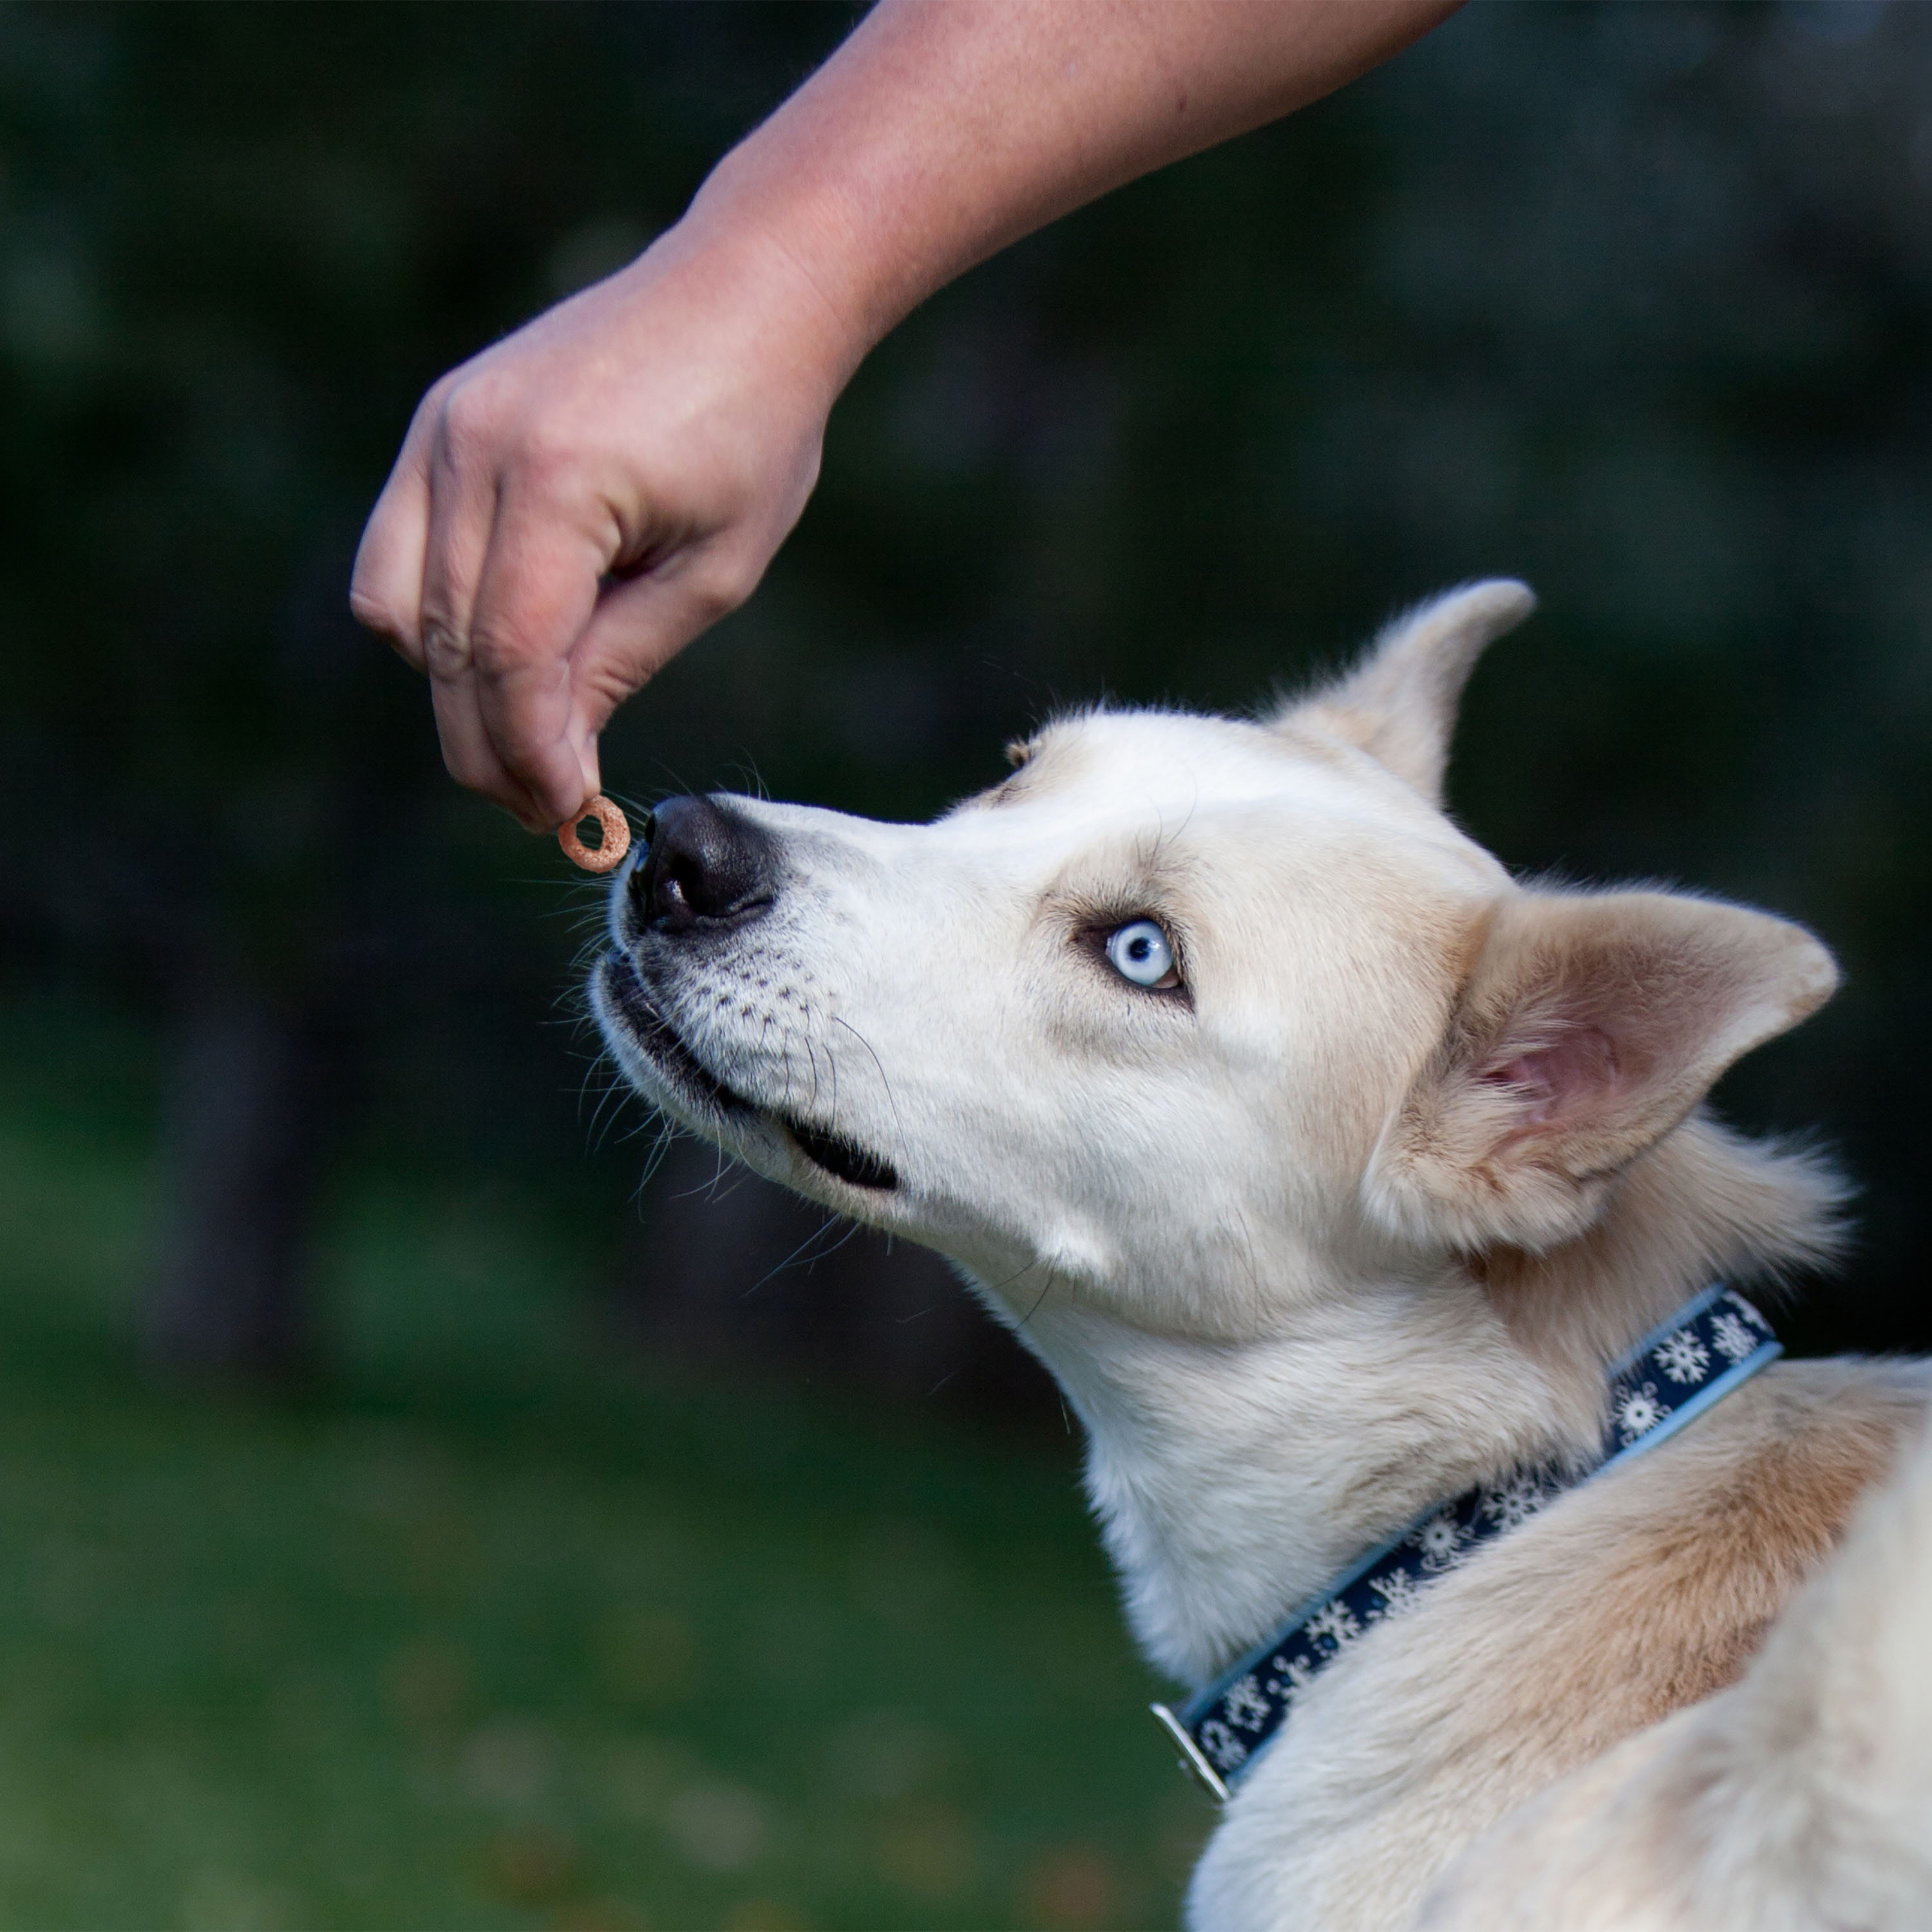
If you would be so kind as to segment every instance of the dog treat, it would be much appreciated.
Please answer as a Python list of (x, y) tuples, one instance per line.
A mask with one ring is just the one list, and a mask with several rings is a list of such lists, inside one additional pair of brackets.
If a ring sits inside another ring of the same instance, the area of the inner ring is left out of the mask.
[[(601, 794), (590, 801), (580, 813), (559, 828), (557, 836), (561, 848), (576, 866), (589, 872), (600, 874), (612, 870), (625, 858), (631, 842), (630, 827), (623, 810)], [(594, 848), (585, 845), (579, 836), (580, 827), (585, 820), (595, 818), (602, 828), (602, 842)]]

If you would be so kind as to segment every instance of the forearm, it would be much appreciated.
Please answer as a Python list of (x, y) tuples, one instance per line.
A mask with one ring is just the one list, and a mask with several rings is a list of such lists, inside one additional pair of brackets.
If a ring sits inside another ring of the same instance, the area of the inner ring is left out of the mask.
[(357, 613), (428, 674), (451, 772), (538, 828), (570, 818), (599, 787), (596, 738), (612, 710), (692, 638), (747, 597), (811, 494), (830, 408), (867, 350), (910, 308), (962, 270), (1032, 229), (1135, 176), (1290, 111), (1346, 81), (1427, 29), (1459, 0), (884, 0), (822, 70), (716, 169), (685, 217), (638, 260), (448, 374), (424, 397), (362, 541), (352, 596)]
[(841, 386), (872, 344), (934, 290), (1018, 237), (1131, 178), (1303, 106), (1388, 57), (1454, 10), (1461, 0), (883, 0), (830, 62), (713, 172), (683, 224), (692, 240), (725, 236), (776, 254), (810, 291), (813, 326)]

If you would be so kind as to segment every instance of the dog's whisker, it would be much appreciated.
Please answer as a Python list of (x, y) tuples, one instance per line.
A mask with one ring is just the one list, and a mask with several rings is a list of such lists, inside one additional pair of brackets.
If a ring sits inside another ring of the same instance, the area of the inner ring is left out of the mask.
[[(808, 1268), (825, 1256), (812, 1252), (830, 1229), (841, 1225), (841, 1217), (832, 1214), (814, 1228), (810, 1235), (782, 1260), (770, 1268), (743, 1293), (747, 1296), (762, 1287), (778, 1275), (801, 1263)], [(848, 1233), (826, 1252), (833, 1252), (858, 1231), (858, 1223), (850, 1223)]]
[(1056, 1270), (1050, 1265), (1047, 1268), (1046, 1279), (1038, 1296), (1018, 1325), (1018, 1329), (1023, 1330), (1029, 1326), (1051, 1292), (1056, 1276)]
[(588, 1130), (594, 1150), (601, 1150), (610, 1129), (608, 1126), (599, 1130), (608, 1107), (612, 1126), (621, 1120), (628, 1095), (628, 1088), (600, 1063), (591, 1070), (592, 1074), (605, 1073), (604, 1084), (594, 1106)]
[(875, 1050), (865, 1036), (840, 1016), (834, 1016), (834, 1023), (852, 1034), (868, 1054), (878, 1072), (894, 1119), (894, 1140), (889, 1150), (903, 1157), (905, 1144), (902, 1124), (899, 1117), (897, 1102), (890, 1081)]
[(835, 1216), (827, 1227), (842, 1227), (843, 1230), (836, 1240), (812, 1253), (805, 1263), (808, 1270), (841, 1250), (863, 1232), (862, 1224)]
[[(640, 1213), (645, 1191), (661, 1168), (678, 1137), (678, 1128), (669, 1118), (659, 1113), (652, 1144), (646, 1156), (632, 1198)], [(639, 1129), (640, 1132), (648, 1130), (650, 1123), (647, 1121)]]

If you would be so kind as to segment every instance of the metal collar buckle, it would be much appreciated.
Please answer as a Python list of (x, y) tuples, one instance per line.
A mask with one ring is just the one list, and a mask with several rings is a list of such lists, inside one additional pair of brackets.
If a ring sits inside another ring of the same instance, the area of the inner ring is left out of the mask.
[(1228, 1788), (1179, 1718), (1166, 1705), (1156, 1701), (1150, 1706), (1150, 1712), (1172, 1741), (1181, 1751), (1178, 1768), (1217, 1803), (1225, 1803), (1230, 1796)]

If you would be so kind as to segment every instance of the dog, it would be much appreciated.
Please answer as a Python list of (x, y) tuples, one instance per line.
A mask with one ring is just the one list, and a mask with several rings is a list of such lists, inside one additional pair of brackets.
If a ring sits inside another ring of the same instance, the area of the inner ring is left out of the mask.
[(1444, 814), (1441, 790), (1455, 709), (1478, 652), (1533, 608), (1524, 586), (1491, 580), (1455, 590), (1391, 623), (1349, 674), (1252, 720), (1096, 708), (1011, 748), (1011, 776), (927, 825), (895, 825), (734, 796), (668, 800), (616, 886), (590, 997), (622, 1074), (670, 1118), (826, 1207), (938, 1250), (1055, 1376), (1087, 1434), (1087, 1486), (1144, 1654), (1196, 1695), (1169, 1728), (1227, 1804), (1190, 1886), (1187, 1921), (1202, 1932), (1322, 1928), (1640, 1928), (1652, 1932), (1932, 1926), (1932, 1451), (1920, 1448), (1932, 1378), (1921, 1362), (1772, 1360), (1768, 1325), (1738, 1288), (1828, 1262), (1839, 1244), (1844, 1188), (1815, 1154), (1736, 1135), (1705, 1104), (1724, 1070), (1820, 1006), (1838, 979), (1826, 946), (1786, 920), (1695, 894), (1520, 882)]

